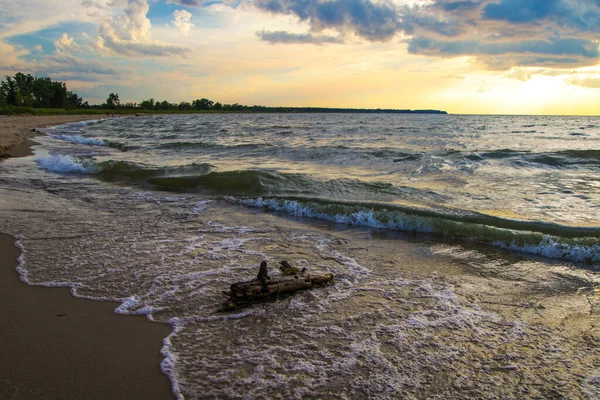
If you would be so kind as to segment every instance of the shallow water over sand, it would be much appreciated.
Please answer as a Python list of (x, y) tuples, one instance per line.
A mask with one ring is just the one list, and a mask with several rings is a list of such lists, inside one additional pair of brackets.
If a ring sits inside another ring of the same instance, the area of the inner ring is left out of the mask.
[[(24, 253), (21, 274), (31, 284), (71, 286), (75, 296), (120, 300), (119, 313), (146, 314), (152, 320), (170, 323), (175, 331), (165, 342), (163, 369), (172, 379), (175, 394), (181, 398), (489, 398), (597, 398), (600, 394), (598, 307), (598, 277), (594, 266), (534, 256), (438, 234), (390, 231), (303, 217), (233, 204), (218, 194), (193, 191), (164, 192), (121, 181), (108, 183), (92, 175), (61, 174), (39, 168), (35, 160), (51, 156), (39, 148), (36, 156), (0, 163), (0, 229), (19, 236)], [(216, 312), (223, 301), (221, 293), (231, 282), (253, 278), (262, 259), (272, 266), (284, 258), (299, 266), (335, 274), (336, 284), (228, 313)], [(43, 147), (51, 152), (72, 148), (57, 139), (42, 138)]]

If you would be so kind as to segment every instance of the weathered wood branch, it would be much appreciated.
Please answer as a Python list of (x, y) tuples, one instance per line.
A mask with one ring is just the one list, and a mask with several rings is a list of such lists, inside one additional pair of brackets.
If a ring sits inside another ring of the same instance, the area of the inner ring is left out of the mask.
[[(276, 295), (287, 293), (292, 293), (301, 290), (308, 289), (313, 287), (326, 285), (334, 281), (334, 275), (330, 273), (319, 273), (313, 274), (307, 273), (305, 269), (293, 275), (282, 275), (271, 278), (267, 275), (266, 262), (263, 261), (257, 278), (249, 281), (237, 282), (231, 285), (230, 290), (222, 292), (228, 299), (227, 303), (222, 307), (226, 310), (233, 309), (240, 304), (261, 300)], [(289, 273), (289, 269), (292, 268), (288, 262), (284, 260), (281, 264), (286, 268), (286, 272), (281, 268), (284, 273)]]

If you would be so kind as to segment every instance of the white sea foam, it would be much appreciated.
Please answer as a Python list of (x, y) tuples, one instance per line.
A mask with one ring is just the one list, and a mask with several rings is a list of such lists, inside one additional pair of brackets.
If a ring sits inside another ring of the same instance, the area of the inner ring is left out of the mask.
[[(249, 207), (263, 208), (296, 216), (302, 216), (330, 221), (344, 224), (362, 226), (380, 229), (395, 230), (411, 232), (430, 233), (437, 232), (447, 234), (443, 228), (434, 229), (434, 220), (429, 217), (399, 213), (385, 216), (388, 221), (382, 222), (374, 211), (361, 210), (347, 214), (330, 214), (316, 210), (310, 206), (304, 205), (296, 201), (258, 198), (254, 199), (239, 199), (228, 195), (225, 199), (231, 203), (243, 205)], [(515, 251), (548, 257), (575, 261), (596, 263), (600, 262), (600, 245), (586, 245), (563, 242), (558, 238), (545, 234), (539, 243), (518, 244), (517, 239), (508, 244), (502, 241), (493, 241), (492, 245)], [(469, 237), (468, 240), (487, 242), (486, 237)], [(499, 232), (513, 232), (517, 236), (519, 231), (513, 231), (497, 228)]]
[(540, 243), (536, 244), (518, 244), (515, 240), (508, 244), (499, 241), (492, 244), (506, 249), (544, 256), (545, 257), (571, 260), (579, 262), (586, 261), (590, 261), (594, 263), (600, 262), (600, 245), (582, 245), (563, 243), (550, 236), (545, 235)]
[(108, 146), (103, 140), (99, 139), (92, 138), (88, 138), (78, 135), (54, 134), (53, 133), (52, 137), (56, 139), (76, 143), (99, 146)]
[(159, 205), (163, 202), (173, 203), (185, 200), (185, 198), (181, 197), (163, 196), (150, 192), (138, 192), (133, 194), (133, 198), (137, 200), (148, 202), (154, 202)]
[(205, 201), (200, 201), (196, 202), (193, 204), (194, 208), (192, 210), (193, 213), (202, 213), (206, 210), (206, 206), (214, 201), (210, 200), (203, 200)]
[(240, 204), (248, 207), (263, 208), (296, 216), (301, 216), (331, 221), (337, 223), (383, 229), (407, 231), (411, 232), (432, 233), (433, 231), (432, 222), (431, 218), (398, 214), (390, 217), (387, 222), (380, 221), (373, 210), (368, 211), (362, 210), (348, 214), (342, 214), (340, 213), (332, 215), (325, 212), (320, 212), (310, 207), (293, 200), (286, 200), (282, 202), (275, 199), (264, 199), (260, 197), (256, 199), (240, 199), (230, 196), (224, 198), (230, 202), (236, 204)]
[(85, 159), (81, 159), (76, 157), (63, 155), (53, 155), (53, 156), (42, 158), (36, 160), (40, 167), (51, 172), (65, 173), (94, 174), (98, 172), (98, 168), (91, 160)]

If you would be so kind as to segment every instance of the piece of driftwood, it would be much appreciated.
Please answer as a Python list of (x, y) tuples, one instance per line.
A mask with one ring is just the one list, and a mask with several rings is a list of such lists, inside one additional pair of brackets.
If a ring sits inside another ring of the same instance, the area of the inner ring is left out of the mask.
[(305, 268), (301, 270), (291, 266), (287, 261), (280, 262), (280, 269), (283, 275), (271, 278), (268, 274), (266, 261), (262, 261), (257, 278), (249, 281), (237, 282), (231, 285), (230, 290), (222, 292), (228, 299), (222, 309), (227, 310), (235, 309), (237, 306), (268, 298), (272, 296), (286, 293), (290, 293), (318, 286), (326, 285), (332, 282), (334, 278), (333, 274), (327, 273), (318, 273), (312, 274), (307, 272)]

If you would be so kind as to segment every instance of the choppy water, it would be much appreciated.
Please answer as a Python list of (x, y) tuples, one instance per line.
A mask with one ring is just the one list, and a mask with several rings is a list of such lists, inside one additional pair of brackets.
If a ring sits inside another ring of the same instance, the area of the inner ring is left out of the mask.
[[(598, 397), (599, 393), (597, 266), (600, 262), (600, 118), (403, 115), (216, 115), (123, 118), (68, 125), (45, 131), (35, 156), (0, 163), (0, 230), (20, 236), (24, 254), (20, 268), (23, 279), (34, 284), (71, 286), (75, 296), (122, 301), (118, 313), (146, 314), (153, 320), (172, 323), (175, 332), (165, 341), (163, 369), (171, 378), (179, 398), (404, 398)], [(230, 282), (251, 278), (264, 258), (274, 265), (283, 258), (311, 270), (335, 273), (336, 285), (227, 314), (215, 313)]]

